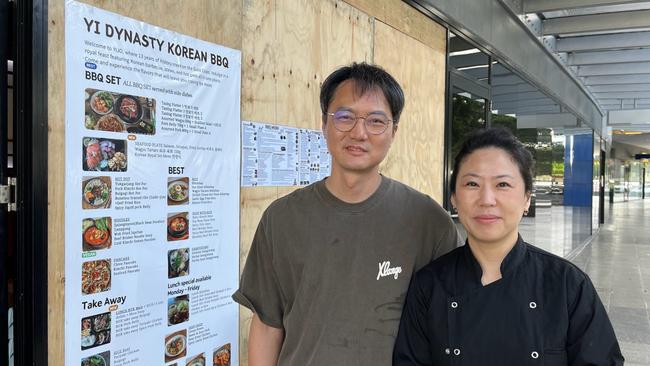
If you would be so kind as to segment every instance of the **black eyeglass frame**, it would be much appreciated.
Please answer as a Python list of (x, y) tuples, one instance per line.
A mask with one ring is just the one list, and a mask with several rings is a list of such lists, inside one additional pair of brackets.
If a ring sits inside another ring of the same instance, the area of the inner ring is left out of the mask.
[(359, 119), (364, 119), (364, 126), (367, 132), (373, 135), (380, 135), (384, 133), (392, 123), (394, 127), (397, 123), (397, 119), (387, 119), (387, 123), (388, 122), (385, 126), (384, 130), (380, 132), (374, 133), (376, 132), (371, 132), (367, 125), (367, 117), (375, 113), (371, 113), (365, 116), (358, 116), (350, 111), (354, 117), (354, 122), (349, 129), (343, 130), (339, 127), (337, 125), (334, 121), (335, 120), (334, 116), (336, 112), (324, 112), (325, 115), (332, 117), (332, 121), (334, 128), (340, 132), (347, 132), (351, 131), (355, 128), (357, 123)]

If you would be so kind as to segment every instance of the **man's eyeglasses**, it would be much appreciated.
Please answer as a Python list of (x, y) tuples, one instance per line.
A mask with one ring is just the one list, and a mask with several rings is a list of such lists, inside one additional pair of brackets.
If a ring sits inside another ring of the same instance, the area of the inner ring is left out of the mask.
[(372, 113), (364, 117), (355, 115), (353, 112), (344, 110), (325, 114), (332, 117), (333, 124), (336, 129), (341, 132), (349, 132), (354, 128), (358, 120), (359, 119), (363, 119), (366, 130), (371, 134), (378, 135), (384, 133), (393, 120), (390, 119), (386, 116), (379, 113)]

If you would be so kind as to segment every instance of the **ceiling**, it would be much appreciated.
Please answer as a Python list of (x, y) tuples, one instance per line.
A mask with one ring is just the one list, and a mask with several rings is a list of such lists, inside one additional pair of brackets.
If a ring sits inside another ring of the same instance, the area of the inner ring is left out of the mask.
[[(585, 88), (608, 119), (607, 125), (614, 130), (613, 141), (633, 145), (650, 150), (650, 1), (608, 0), (522, 0), (521, 8), (523, 12), (521, 18), (546, 46), (570, 71)], [(636, 133), (630, 136), (625, 132)]]

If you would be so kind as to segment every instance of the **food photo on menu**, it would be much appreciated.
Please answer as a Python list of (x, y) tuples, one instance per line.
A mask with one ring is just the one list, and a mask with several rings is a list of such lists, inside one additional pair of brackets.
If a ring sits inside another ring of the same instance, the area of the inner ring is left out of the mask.
[(172, 361), (185, 356), (186, 355), (187, 337), (187, 331), (188, 330), (184, 329), (170, 334), (165, 337), (164, 349), (165, 355), (165, 363)]
[(189, 316), (190, 312), (189, 305), (189, 295), (183, 295), (175, 297), (168, 299), (168, 325), (170, 326), (178, 324), (189, 321)]
[(82, 139), (83, 159), (83, 171), (104, 171), (123, 172), (127, 171), (127, 161), (126, 140), (121, 140), (90, 137), (85, 137)]
[(188, 358), (185, 365), (188, 366), (205, 366), (206, 362), (205, 356), (203, 352), (197, 355), (189, 358)]
[(168, 177), (167, 199), (168, 205), (184, 205), (188, 204), (190, 191), (189, 184), (189, 177)]
[(190, 255), (189, 248), (179, 248), (179, 249), (168, 250), (168, 278), (174, 278), (189, 275)]
[(231, 364), (230, 359), (231, 361), (231, 347), (230, 343), (228, 343), (216, 349), (213, 353), (213, 366), (230, 366)]
[(82, 177), (82, 209), (95, 209), (110, 208), (111, 204), (111, 178), (107, 176), (94, 176), (90, 177)]
[(89, 88), (85, 90), (85, 119), (84, 123), (86, 128), (92, 130), (115, 132), (124, 132), (132, 134), (141, 134), (154, 135), (156, 131), (155, 109), (156, 103), (155, 99), (116, 93), (103, 90), (91, 89)]
[(99, 218), (87, 218), (82, 220), (82, 250), (83, 252), (107, 249), (111, 247), (112, 243), (112, 234), (111, 236), (112, 221), (111, 217), (103, 217)]
[(99, 314), (83, 318), (81, 321), (81, 349), (83, 350), (110, 343), (111, 337), (111, 315), (110, 311), (105, 313)]
[(89, 261), (82, 263), (82, 274), (81, 278), (82, 294), (86, 295), (91, 294), (98, 293), (110, 290), (111, 284), (111, 259), (103, 259), (99, 260)]
[(101, 353), (84, 358), (81, 359), (81, 366), (110, 366), (110, 351), (106, 351)]
[(189, 225), (188, 212), (182, 212), (180, 213), (172, 213), (168, 214), (167, 223), (167, 241), (185, 240), (189, 238)]

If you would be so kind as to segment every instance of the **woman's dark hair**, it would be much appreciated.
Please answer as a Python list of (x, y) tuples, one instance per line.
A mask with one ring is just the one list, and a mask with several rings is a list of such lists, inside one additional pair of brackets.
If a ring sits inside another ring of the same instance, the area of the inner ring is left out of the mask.
[(460, 167), (467, 156), (479, 149), (486, 148), (498, 148), (503, 150), (509, 154), (511, 158), (517, 165), (525, 184), (525, 193), (531, 193), (533, 188), (533, 183), (534, 161), (532, 155), (518, 139), (507, 129), (500, 127), (492, 127), (478, 130), (470, 134), (462, 144), (458, 153), (455, 157), (453, 171), (450, 180), (450, 185), (451, 195), (455, 194), (457, 177)]
[(352, 63), (351, 65), (342, 67), (336, 70), (325, 79), (321, 87), (320, 96), (320, 103), (323, 116), (323, 124), (327, 121), (327, 111), (336, 90), (341, 83), (347, 80), (354, 80), (357, 92), (361, 95), (370, 90), (378, 88), (382, 91), (386, 99), (391, 110), (392, 117), (396, 126), (405, 103), (404, 93), (398, 82), (388, 73), (380, 67), (363, 62), (361, 63)]

